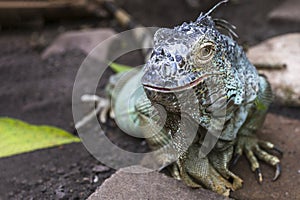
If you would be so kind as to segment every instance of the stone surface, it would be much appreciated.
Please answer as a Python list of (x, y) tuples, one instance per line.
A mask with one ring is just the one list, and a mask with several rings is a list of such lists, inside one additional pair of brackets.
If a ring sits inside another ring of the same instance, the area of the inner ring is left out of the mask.
[[(98, 45), (102, 42), (115, 34), (115, 33), (116, 32), (109, 28), (102, 28), (98, 29), (95, 29), (75, 31), (69, 31), (58, 36), (52, 44), (47, 48), (46, 48), (42, 54), (42, 58), (45, 59), (54, 54), (59, 54), (67, 52), (65, 51), (76, 50), (80, 50), (87, 54), (88, 54)], [(103, 60), (106, 58), (108, 46), (104, 46), (100, 48), (102, 50), (98, 55), (98, 59)], [(109, 43), (104, 43), (105, 45), (109, 45)]]
[(269, 39), (257, 45), (250, 48), (247, 54), (249, 59), (254, 65), (273, 66), (283, 65), (286, 67), (282, 69), (276, 69), (272, 70), (272, 67), (264, 70), (260, 70), (260, 72), (266, 75), (271, 83), (273, 89), (276, 97), (278, 101), (287, 105), (293, 105), (300, 106), (300, 81), (299, 77), (300, 73), (300, 33), (293, 33), (279, 36)]
[(110, 178), (105, 181), (87, 200), (130, 200), (141, 199), (157, 200), (162, 199), (167, 200), (184, 199), (197, 200), (201, 199), (214, 200), (229, 199), (224, 197), (210, 191), (203, 189), (193, 189), (186, 186), (181, 182), (167, 176), (163, 174), (156, 172), (147, 171), (147, 169), (137, 166), (132, 167), (124, 168), (118, 171)]
[(288, 1), (284, 1), (281, 5), (276, 8), (270, 13), (269, 12), (268, 18), (272, 20), (288, 21), (295, 22), (300, 22), (300, 1), (298, 0), (286, 0)]

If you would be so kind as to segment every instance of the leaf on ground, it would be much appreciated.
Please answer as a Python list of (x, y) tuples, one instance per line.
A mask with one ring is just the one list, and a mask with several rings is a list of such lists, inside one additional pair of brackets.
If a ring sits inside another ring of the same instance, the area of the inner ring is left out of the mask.
[(117, 73), (124, 72), (128, 71), (132, 69), (132, 67), (125, 65), (119, 64), (112, 62), (111, 61), (110, 66), (114, 72), (115, 71)]
[(47, 126), (41, 126), (31, 125), (22, 121), (10, 118), (4, 117), (0, 117), (0, 158), (31, 151), (55, 146), (75, 142), (79, 142), (80, 139), (65, 131), (61, 129), (55, 127)]

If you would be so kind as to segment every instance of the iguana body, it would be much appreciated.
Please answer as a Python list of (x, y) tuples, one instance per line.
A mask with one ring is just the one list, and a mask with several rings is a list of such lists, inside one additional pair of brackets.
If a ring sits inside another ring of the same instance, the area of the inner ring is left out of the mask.
[[(170, 143), (177, 154), (165, 154), (158, 158), (169, 167), (173, 176), (184, 181), (188, 186), (197, 187), (203, 186), (221, 194), (228, 194), (229, 190), (236, 190), (242, 186), (242, 180), (228, 169), (229, 162), (233, 159), (233, 153), (238, 157), (244, 152), (250, 162), (252, 170), (257, 172), (260, 182), (262, 177), (257, 159), (258, 158), (276, 167), (275, 180), (279, 176), (280, 170), (279, 159), (260, 148), (268, 150), (275, 148), (273, 144), (257, 139), (256, 133), (262, 125), (268, 108), (272, 100), (272, 95), (270, 86), (265, 77), (259, 76), (255, 68), (248, 60), (241, 47), (230, 37), (219, 32), (217, 28), (222, 28), (233, 34), (232, 26), (223, 20), (213, 20), (208, 13), (199, 17), (195, 22), (185, 23), (172, 29), (163, 28), (158, 30), (154, 37), (154, 46), (152, 55), (142, 70), (136, 70), (123, 76), (119, 74), (111, 78), (110, 86), (119, 83), (115, 90), (110, 89), (116, 120), (119, 126), (127, 132), (145, 135), (150, 146), (154, 149), (161, 148)], [(153, 135), (158, 128), (159, 132)], [(139, 128), (147, 125), (146, 128)], [(135, 91), (138, 86), (142, 86)]]

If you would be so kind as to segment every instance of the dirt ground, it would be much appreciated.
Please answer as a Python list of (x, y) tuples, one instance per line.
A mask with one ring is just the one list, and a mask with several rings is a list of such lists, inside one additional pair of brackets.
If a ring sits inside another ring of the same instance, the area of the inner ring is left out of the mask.
[[(47, 23), (43, 26), (22, 28), (3, 29), (0, 34), (0, 116), (6, 116), (21, 119), (34, 124), (44, 124), (56, 126), (75, 133), (71, 109), (71, 97), (73, 84), (77, 70), (85, 56), (82, 52), (74, 50), (61, 55), (56, 55), (46, 60), (42, 60), (40, 56), (41, 51), (60, 33), (66, 30), (80, 29), (84, 26), (111, 26), (116, 27), (114, 20), (107, 18), (99, 22), (95, 19), (72, 21), (63, 21), (52, 23)], [(82, 144), (77, 143), (0, 159), (0, 200), (13, 199), (85, 199), (107, 178), (114, 172), (112, 169), (99, 172), (92, 169), (101, 164), (86, 151)], [(263, 164), (262, 169), (265, 179), (262, 185), (257, 184), (254, 174), (250, 170), (247, 161), (243, 158), (233, 170), (244, 179), (244, 188), (232, 194), (233, 198), (244, 199), (300, 199), (299, 187), (300, 183), (300, 147), (300, 108), (290, 108), (274, 104), (272, 107), (261, 134), (262, 138), (267, 139), (281, 147), (285, 152), (282, 159), (283, 173), (279, 180), (275, 182), (270, 181), (275, 170)], [(300, 31), (300, 25), (286, 22), (270, 22), (267, 18), (267, 13), (280, 4), (283, 0), (241, 0), (236, 4), (229, 4), (220, 8), (215, 12), (213, 16), (225, 18), (238, 27), (239, 43), (253, 45), (267, 38), (284, 33)], [(136, 20), (147, 26), (164, 26), (171, 27), (184, 21), (194, 20), (199, 13), (198, 9), (191, 8), (181, 0), (172, 1), (162, 0), (143, 1), (139, 0), (123, 1), (119, 0), (120, 5), (131, 14)], [(141, 140), (122, 135), (118, 129), (114, 127), (114, 123), (110, 122), (106, 128), (113, 141), (120, 146), (134, 150), (145, 148)], [(37, 45), (32, 43), (36, 35), (43, 36), (44, 40)], [(129, 57), (124, 64), (135, 63), (137, 58)], [(207, 5), (203, 5), (203, 9), (207, 9)]]

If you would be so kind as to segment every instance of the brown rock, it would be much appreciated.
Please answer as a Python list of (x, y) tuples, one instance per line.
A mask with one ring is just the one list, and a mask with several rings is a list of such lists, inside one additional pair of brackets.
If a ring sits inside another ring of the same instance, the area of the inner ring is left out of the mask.
[(92, 171), (95, 172), (99, 173), (104, 172), (106, 172), (110, 170), (110, 168), (106, 166), (102, 165), (97, 165), (93, 167)]
[(145, 168), (138, 166), (132, 166), (134, 167), (123, 168), (118, 171), (110, 178), (105, 181), (88, 199), (89, 200), (123, 200), (148, 199), (155, 200), (162, 199), (166, 200), (185, 199), (195, 200), (204, 199), (210, 200), (229, 199), (219, 195), (208, 190), (202, 189), (193, 189), (186, 186), (181, 182), (158, 172), (150, 171)]
[[(259, 66), (265, 66), (267, 68), (259, 71), (268, 77), (274, 91), (276, 98), (282, 103), (287, 105), (291, 105), (300, 106), (300, 81), (299, 77), (300, 73), (300, 33), (294, 33), (290, 34), (287, 34), (269, 39), (253, 47), (251, 47), (247, 54), (250, 60), (254, 65)], [(272, 70), (272, 66), (283, 66), (287, 66), (281, 70), (275, 69)]]
[(289, 1), (284, 1), (281, 5), (273, 10), (268, 16), (269, 19), (274, 20), (287, 21), (300, 22), (300, 12), (299, 14), (300, 8), (300, 1), (298, 0), (287, 0)]
[[(115, 33), (112, 29), (106, 28), (102, 28), (100, 29), (96, 29), (76, 31), (70, 31), (62, 34), (58, 36), (52, 44), (47, 48), (45, 50), (42, 54), (42, 58), (45, 59), (54, 54), (57, 54), (64, 53), (69, 50), (77, 49), (81, 50), (85, 53), (88, 54), (98, 45), (102, 42), (115, 34)], [(102, 46), (101, 48), (101, 52), (98, 53), (98, 59), (101, 60), (105, 60), (107, 53), (107, 51), (109, 46)], [(105, 43), (103, 44), (109, 45), (109, 43)]]

